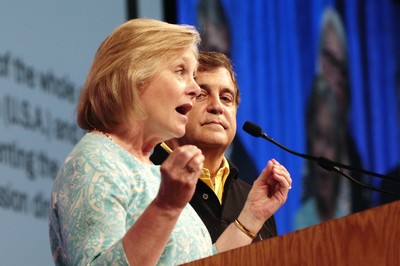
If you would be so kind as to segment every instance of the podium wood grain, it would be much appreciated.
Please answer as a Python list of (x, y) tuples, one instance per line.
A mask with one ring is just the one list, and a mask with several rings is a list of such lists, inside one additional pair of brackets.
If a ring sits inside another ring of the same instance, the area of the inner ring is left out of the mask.
[(186, 264), (186, 266), (233, 265), (338, 265), (378, 265), (400, 265), (400, 200), (337, 219), (328, 221), (320, 224), (240, 248), (222, 253)]

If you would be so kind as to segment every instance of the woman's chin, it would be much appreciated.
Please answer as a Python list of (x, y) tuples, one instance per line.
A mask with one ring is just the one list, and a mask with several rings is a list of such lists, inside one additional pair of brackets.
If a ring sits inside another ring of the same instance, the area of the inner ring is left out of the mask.
[(180, 138), (184, 136), (186, 129), (185, 130), (185, 125), (181, 126), (179, 126), (174, 130), (172, 138)]

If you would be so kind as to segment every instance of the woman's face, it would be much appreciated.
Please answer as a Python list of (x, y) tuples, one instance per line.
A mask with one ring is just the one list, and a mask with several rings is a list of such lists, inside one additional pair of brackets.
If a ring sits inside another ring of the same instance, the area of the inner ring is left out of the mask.
[(192, 109), (193, 101), (201, 91), (196, 83), (194, 77), (198, 63), (192, 49), (190, 49), (178, 59), (164, 66), (159, 73), (143, 90), (141, 94), (141, 99), (148, 117), (145, 121), (146, 132), (153, 135), (161, 141), (169, 139), (183, 136), (185, 132), (185, 127), (188, 121), (187, 113)]

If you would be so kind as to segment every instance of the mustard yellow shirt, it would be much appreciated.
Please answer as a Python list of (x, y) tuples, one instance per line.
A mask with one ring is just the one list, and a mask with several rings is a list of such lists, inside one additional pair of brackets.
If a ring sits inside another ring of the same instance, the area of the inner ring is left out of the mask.
[[(222, 198), (224, 189), (224, 185), (228, 175), (230, 171), (229, 166), (227, 159), (223, 156), (223, 161), (221, 166), (219, 170), (217, 172), (215, 178), (215, 184), (212, 183), (211, 179), (211, 175), (209, 169), (205, 168), (203, 168), (201, 172), (200, 179), (212, 189), (218, 198), (221, 204), (222, 202)], [(161, 145), (162, 148), (169, 153), (173, 152), (172, 151), (170, 147), (164, 142), (162, 142)]]

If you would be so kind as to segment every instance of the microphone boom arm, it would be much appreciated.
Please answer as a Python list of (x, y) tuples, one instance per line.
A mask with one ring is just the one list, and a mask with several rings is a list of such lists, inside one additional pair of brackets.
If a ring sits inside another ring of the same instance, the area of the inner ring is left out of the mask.
[(319, 166), (329, 171), (334, 171), (340, 174), (346, 178), (365, 188), (384, 193), (390, 194), (395, 196), (400, 197), (400, 194), (380, 189), (363, 183), (359, 181), (342, 171), (341, 168), (347, 169), (351, 171), (360, 172), (370, 176), (380, 177), (378, 178), (386, 179), (398, 184), (400, 183), (400, 179), (366, 170), (354, 167), (333, 161), (321, 156), (317, 157), (312, 155), (300, 153), (292, 150), (279, 143), (262, 131), (261, 127), (251, 122), (246, 121), (243, 126), (243, 130), (247, 133), (255, 137), (261, 137), (267, 140), (286, 151), (292, 154), (308, 160), (311, 160), (317, 162)]
[(389, 180), (395, 183), (399, 183), (400, 185), (400, 181), (399, 179), (394, 177), (381, 174), (370, 171), (364, 169), (358, 168), (333, 161), (321, 156), (317, 157), (307, 154), (300, 153), (289, 149), (276, 141), (265, 133), (261, 131), (261, 137), (269, 141), (288, 152), (297, 156), (307, 159), (316, 161), (319, 165), (325, 169), (330, 171), (334, 169), (331, 168), (338, 167), (356, 172), (360, 172), (370, 176), (373, 176)]

